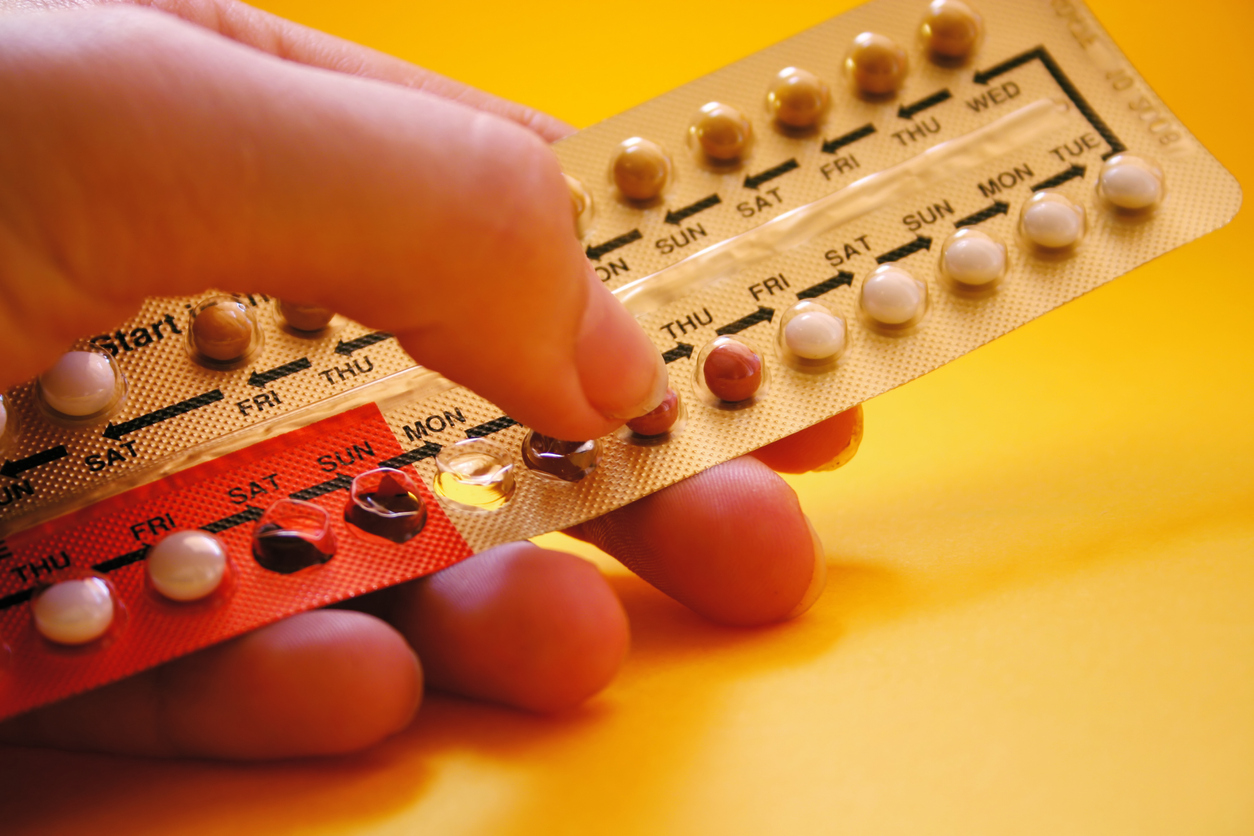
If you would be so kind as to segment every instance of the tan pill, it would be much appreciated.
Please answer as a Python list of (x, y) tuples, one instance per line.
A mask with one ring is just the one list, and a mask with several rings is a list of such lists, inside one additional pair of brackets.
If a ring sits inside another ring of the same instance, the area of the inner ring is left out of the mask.
[(968, 57), (976, 47), (982, 35), (983, 25), (981, 16), (961, 0), (932, 0), (921, 27), (927, 50), (934, 60), (947, 61), (957, 61)]
[(712, 160), (719, 162), (729, 162), (741, 159), (747, 152), (753, 140), (752, 124), (746, 116), (735, 107), (717, 102), (711, 102), (702, 107), (690, 128), (691, 134), (703, 153)]
[(279, 313), (290, 327), (299, 331), (308, 332), (316, 332), (326, 327), (334, 317), (334, 312), (319, 306), (294, 303), (284, 300), (278, 300), (278, 307)]
[(671, 174), (671, 162), (665, 151), (657, 143), (638, 137), (634, 137), (624, 141), (619, 147), (612, 164), (612, 173), (615, 184), (623, 195), (631, 200), (648, 201), (659, 196), (669, 181)]
[(787, 127), (798, 128), (811, 128), (823, 118), (830, 104), (830, 92), (827, 84), (814, 74), (796, 67), (782, 69), (772, 81), (767, 94), (768, 106), (776, 120)]
[(215, 362), (228, 363), (242, 359), (253, 346), (256, 333), (256, 326), (244, 303), (229, 297), (218, 297), (203, 304), (193, 313), (190, 335), (194, 349), (201, 356)]
[(860, 93), (870, 96), (885, 96), (895, 93), (903, 83), (908, 71), (908, 58), (903, 48), (886, 36), (865, 31), (856, 37), (846, 60), (845, 65), (854, 86)]

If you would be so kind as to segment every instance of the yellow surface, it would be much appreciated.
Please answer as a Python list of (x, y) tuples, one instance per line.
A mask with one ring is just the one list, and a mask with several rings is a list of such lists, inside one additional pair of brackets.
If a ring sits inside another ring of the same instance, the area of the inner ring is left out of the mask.
[[(612, 689), (573, 716), (547, 720), (451, 699), (432, 698), (412, 729), (368, 754), (339, 760), (249, 767), (137, 761), (0, 749), (0, 832), (16, 833), (127, 833), (752, 834), (1254, 834), (1254, 294), (1254, 222), (1248, 209), (1228, 226), (947, 367), (866, 405), (867, 435), (857, 460), (841, 471), (793, 481), (829, 548), (833, 571), (828, 592), (811, 614), (787, 627), (747, 632), (711, 627), (606, 562), (633, 620), (634, 653)], [(607, 116), (839, 12), (843, 3), (684, 4), (324, 2), (273, 0), (266, 7), (548, 110), (580, 126)], [(1094, 11), (1167, 103), (1245, 185), (1254, 183), (1253, 5), (1246, 0), (1093, 0)], [(1167, 296), (1183, 284), (1195, 294)]]

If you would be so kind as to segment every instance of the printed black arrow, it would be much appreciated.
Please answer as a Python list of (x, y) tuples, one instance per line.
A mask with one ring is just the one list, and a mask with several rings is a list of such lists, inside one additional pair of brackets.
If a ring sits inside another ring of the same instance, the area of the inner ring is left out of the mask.
[(634, 229), (629, 232), (596, 246), (589, 246), (586, 250), (586, 255), (589, 259), (596, 260), (607, 254), (642, 238), (642, 233), (638, 229)]
[(1072, 179), (1081, 178), (1085, 175), (1086, 167), (1074, 163), (1070, 168), (1036, 184), (1031, 187), (1033, 191), (1037, 191), (1056, 187)]
[(877, 264), (897, 261), (919, 250), (929, 250), (933, 239), (923, 236), (917, 236), (916, 239), (904, 245), (876, 257)]
[(249, 385), (260, 388), (264, 388), (268, 384), (283, 377), (311, 368), (311, 363), (307, 356), (274, 368), (268, 371), (262, 372), (253, 371), (248, 378)]
[(716, 329), (716, 333), (721, 336), (735, 334), (763, 321), (769, 321), (773, 319), (774, 309), (760, 306), (756, 311), (740, 319)]
[(110, 423), (103, 432), (104, 437), (114, 440), (118, 440), (125, 435), (223, 400), (224, 396), (221, 391), (216, 389), (211, 391), (115, 425)]
[(816, 298), (838, 287), (851, 285), (854, 275), (846, 271), (841, 271), (832, 277), (802, 290), (797, 293), (797, 299), (811, 299)]
[(393, 334), (386, 332), (373, 332), (346, 342), (342, 340), (338, 342), (334, 353), (345, 356), (349, 356), (356, 351), (392, 338)]
[(1011, 58), (987, 70), (975, 72), (974, 79), (976, 83), (987, 85), (991, 79), (1013, 70), (1033, 60), (1039, 60), (1082, 115), (1110, 147), (1110, 151), (1102, 156), (1103, 160), (1126, 150), (1126, 146), (1122, 143), (1075, 87), (1051, 56), (1044, 46), (1039, 46)]
[(675, 210), (668, 210), (665, 219), (665, 223), (675, 225), (692, 216), (721, 203), (721, 199), (718, 194), (712, 194), (685, 207)]
[(146, 557), (150, 547), (146, 545), (139, 549), (110, 559), (94, 565), (93, 569), (98, 572), (107, 573), (142, 560)]
[(680, 343), (673, 348), (663, 353), (663, 359), (667, 364), (691, 356), (694, 349), (692, 345)]
[(7, 609), (19, 605), (28, 601), (32, 598), (35, 590), (33, 588), (24, 590), (0, 598), (0, 610)]
[(508, 416), (502, 416), (500, 417), (473, 427), (469, 428), (464, 431), (468, 438), (482, 438), (516, 425), (516, 421)]
[(955, 221), (954, 226), (957, 228), (968, 226), (976, 225), (990, 219), (995, 216), (1007, 214), (1009, 209), (1009, 204), (1002, 201), (996, 201), (991, 205), (972, 214)]
[(238, 526), (259, 520), (263, 515), (263, 510), (252, 506), (246, 506), (244, 510), (233, 515), (203, 525), (199, 529), (212, 534), (217, 534)]
[(423, 446), (404, 452), (397, 456), (387, 459), (380, 463), (380, 467), (391, 468), (399, 468), (403, 466), (412, 464), (422, 459), (434, 457), (441, 451), (442, 447), (432, 442), (426, 442)]
[(352, 477), (345, 475), (340, 475), (332, 479), (289, 494), (290, 498), (303, 501), (309, 501), (318, 497), (340, 490), (347, 490), (351, 488), (352, 482)]
[(18, 460), (6, 460), (0, 468), (0, 475), (7, 477), (14, 477), (26, 471), (68, 456), (68, 451), (63, 445), (59, 445)]
[(912, 119), (916, 114), (946, 101), (952, 97), (951, 92), (947, 89), (943, 89), (931, 95), (912, 104), (899, 107), (898, 114), (899, 118), (908, 119)]
[(746, 177), (744, 181), (744, 187), (757, 190), (761, 185), (798, 168), (799, 164), (794, 157), (772, 168), (755, 175)]
[(877, 129), (871, 124), (867, 124), (841, 136), (824, 142), (822, 148), (823, 153), (833, 154), (842, 148), (875, 133)]

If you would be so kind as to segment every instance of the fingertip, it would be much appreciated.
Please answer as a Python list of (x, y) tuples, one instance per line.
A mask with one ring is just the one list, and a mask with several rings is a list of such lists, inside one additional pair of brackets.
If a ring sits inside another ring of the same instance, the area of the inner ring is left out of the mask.
[(527, 543), (511, 543), (488, 551), (408, 587), (392, 619), (422, 656), (430, 684), (443, 690), (544, 713), (575, 707), (606, 687), (622, 665), (630, 642), (626, 616), (612, 589), (592, 564), (570, 555), (548, 551)]
[(798, 474), (818, 470), (836, 469), (854, 457), (861, 439), (863, 428), (862, 406), (858, 405), (754, 451), (749, 454), (778, 473)]

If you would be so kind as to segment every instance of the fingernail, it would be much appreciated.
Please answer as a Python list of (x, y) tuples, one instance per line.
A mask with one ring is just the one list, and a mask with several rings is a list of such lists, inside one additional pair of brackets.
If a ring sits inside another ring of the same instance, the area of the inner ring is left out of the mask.
[(825, 549), (813, 524), (809, 518), (805, 516), (805, 521), (811, 536), (814, 555), (814, 565), (813, 574), (809, 585), (801, 600), (788, 614), (785, 618), (790, 619), (799, 616), (811, 608), (821, 595), (826, 586), (828, 570)]
[(589, 269), (591, 287), (578, 338), (576, 364), (585, 396), (594, 408), (609, 419), (621, 422), (646, 414), (660, 405), (666, 394), (668, 377), (665, 361), (634, 318), (600, 282), (593, 272)]

